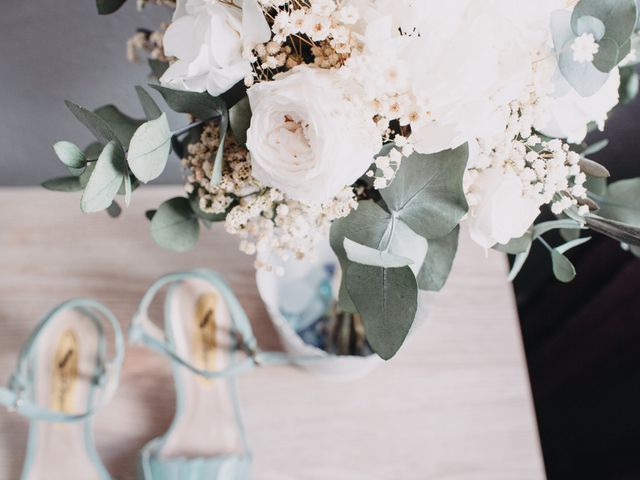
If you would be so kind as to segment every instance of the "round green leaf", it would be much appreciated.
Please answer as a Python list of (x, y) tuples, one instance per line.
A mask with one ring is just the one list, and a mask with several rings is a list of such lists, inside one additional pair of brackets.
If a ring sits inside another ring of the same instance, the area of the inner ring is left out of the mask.
[(177, 197), (164, 202), (153, 215), (151, 222), (151, 234), (156, 243), (164, 248), (178, 252), (183, 252), (192, 249), (197, 243), (200, 231), (200, 226), (198, 220), (190, 206), (189, 198)]
[(59, 159), (68, 167), (74, 169), (78, 169), (83, 168), (86, 164), (86, 158), (81, 149), (71, 142), (61, 141), (55, 144), (53, 148)]
[(65, 177), (61, 177), (48, 180), (42, 183), (42, 187), (48, 190), (62, 192), (74, 192), (81, 191), (83, 188), (78, 177), (74, 176), (69, 176)]
[(468, 145), (466, 144), (456, 149), (444, 151), (433, 155), (426, 155), (415, 153), (402, 161), (399, 171), (390, 186), (380, 192), (390, 211), (396, 215), (416, 233), (427, 239), (440, 238), (450, 233), (459, 223), (468, 210), (466, 198), (463, 187), (463, 179), (468, 160)]
[(574, 266), (568, 258), (563, 254), (556, 250), (552, 250), (551, 254), (553, 267), (553, 271), (556, 278), (560, 281), (564, 283), (570, 283), (575, 279), (576, 275), (576, 271)]
[(81, 203), (81, 208), (84, 213), (91, 213), (101, 211), (107, 209), (111, 205), (123, 182), (126, 169), (125, 153), (116, 141), (111, 141), (106, 145), (95, 164), (85, 188)]
[(131, 170), (140, 181), (147, 183), (159, 177), (165, 169), (171, 147), (171, 133), (166, 114), (163, 113), (159, 118), (147, 122), (143, 124), (137, 129), (132, 138), (129, 146), (128, 161)]
[(364, 321), (367, 339), (375, 352), (385, 360), (392, 358), (398, 351), (404, 342), (415, 319), (417, 308), (418, 289), (416, 279), (411, 269), (407, 267), (386, 269), (379, 267), (356, 264), (352, 264), (347, 274), (347, 289)]

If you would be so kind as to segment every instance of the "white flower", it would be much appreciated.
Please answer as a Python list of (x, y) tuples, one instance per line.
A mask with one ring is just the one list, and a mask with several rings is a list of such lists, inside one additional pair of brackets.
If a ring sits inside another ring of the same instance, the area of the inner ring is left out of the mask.
[(225, 92), (252, 72), (250, 58), (252, 49), (258, 44), (268, 42), (271, 37), (270, 29), (256, 0), (242, 0), (242, 9), (218, 2), (213, 2), (206, 0), (179, 0), (172, 24), (168, 28), (164, 37), (164, 47), (166, 55), (176, 57), (177, 61), (170, 66), (160, 80), (163, 85), (178, 89), (201, 92), (206, 91), (215, 96)]
[(548, 136), (556, 138), (566, 138), (569, 143), (580, 144), (588, 134), (588, 125), (594, 121), (602, 131), (609, 113), (619, 102), (620, 73), (618, 69), (614, 69), (611, 73), (609, 79), (601, 89), (594, 95), (590, 97), (581, 97), (560, 74), (556, 78), (556, 98), (548, 98), (545, 103), (546, 115), (536, 123), (535, 128)]
[(247, 141), (248, 148), (251, 153), (253, 174), (263, 184), (278, 188), (290, 198), (309, 204), (327, 203), (344, 187), (351, 184), (364, 174), (381, 148), (381, 138), (373, 122), (342, 95), (333, 72), (300, 65), (286, 74), (278, 75), (273, 82), (258, 83), (247, 91), (253, 113)]
[(522, 181), (514, 172), (491, 168), (482, 172), (473, 182), (472, 193), (475, 205), (471, 207), (468, 219), (471, 237), (477, 243), (486, 248), (490, 248), (497, 244), (506, 244), (512, 239), (521, 237), (533, 223), (539, 214), (539, 206), (536, 201), (524, 196)]
[(573, 53), (573, 60), (579, 63), (593, 62), (595, 54), (597, 54), (599, 50), (599, 46), (593, 34), (589, 33), (584, 33), (575, 39), (571, 46)]

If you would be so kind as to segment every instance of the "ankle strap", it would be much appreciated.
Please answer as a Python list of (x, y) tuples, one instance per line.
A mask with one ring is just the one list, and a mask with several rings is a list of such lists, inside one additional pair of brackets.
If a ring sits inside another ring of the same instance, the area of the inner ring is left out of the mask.
[[(168, 357), (173, 361), (194, 373), (205, 378), (215, 378), (226, 377), (247, 371), (260, 362), (262, 354), (258, 349), (256, 340), (249, 321), (244, 310), (228, 285), (218, 274), (204, 270), (194, 270), (166, 275), (155, 282), (145, 294), (134, 316), (129, 332), (129, 339), (132, 344), (143, 345), (155, 351)], [(234, 331), (239, 337), (238, 349), (246, 353), (247, 357), (240, 360), (233, 360), (228, 367), (222, 370), (204, 370), (196, 367), (189, 361), (180, 355), (168, 340), (164, 331), (150, 320), (148, 310), (151, 303), (161, 289), (169, 285), (193, 279), (204, 280), (221, 292), (230, 314), (233, 325)]]
[[(65, 423), (83, 420), (93, 415), (110, 401), (117, 389), (119, 383), (120, 371), (124, 355), (124, 342), (122, 332), (118, 321), (111, 311), (101, 304), (90, 299), (76, 299), (67, 302), (57, 307), (47, 314), (28, 338), (19, 356), (16, 368), (11, 376), (7, 388), (0, 387), (0, 405), (4, 405), (10, 410), (32, 419), (41, 420), (57, 423)], [(32, 387), (29, 377), (31, 367), (31, 353), (38, 338), (48, 324), (62, 312), (71, 309), (76, 309), (81, 311), (100, 326), (105, 324), (111, 327), (114, 333), (114, 356), (108, 360), (105, 349), (100, 350), (96, 372), (92, 382), (102, 391), (99, 401), (86, 411), (75, 414), (68, 414), (51, 410), (38, 405), (30, 398), (25, 397)]]

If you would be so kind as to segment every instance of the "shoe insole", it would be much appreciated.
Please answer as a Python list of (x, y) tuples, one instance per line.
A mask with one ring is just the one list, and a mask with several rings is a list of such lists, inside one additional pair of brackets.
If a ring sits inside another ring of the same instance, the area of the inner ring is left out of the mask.
[[(176, 414), (173, 424), (158, 454), (162, 458), (210, 458), (222, 455), (243, 453), (242, 445), (228, 378), (207, 379), (179, 366), (176, 377), (180, 409)], [(174, 344), (177, 353), (197, 368), (205, 370), (222, 370), (228, 366), (230, 349), (232, 344), (232, 323), (229, 311), (220, 292), (205, 280), (193, 279), (184, 281), (172, 288), (167, 297), (167, 321), (165, 327)]]
[[(97, 325), (83, 313), (77, 310), (64, 310), (57, 315), (36, 340), (34, 380), (35, 384), (35, 400), (37, 404), (56, 412), (75, 414), (85, 412), (90, 404), (90, 399), (97, 362), (99, 339), (99, 331)], [(86, 421), (80, 421), (72, 423), (51, 423), (44, 421), (31, 422), (36, 430), (29, 439), (32, 443), (31, 462), (24, 480), (102, 480), (99, 468), (92, 459), (93, 446), (87, 444), (87, 436)]]

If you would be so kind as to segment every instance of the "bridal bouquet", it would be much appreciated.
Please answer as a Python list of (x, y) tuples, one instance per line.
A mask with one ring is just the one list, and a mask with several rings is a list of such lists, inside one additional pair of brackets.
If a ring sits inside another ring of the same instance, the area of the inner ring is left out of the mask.
[[(153, 238), (163, 247), (181, 251), (195, 246), (201, 226), (221, 221), (247, 254), (257, 254), (257, 268), (274, 268), (265, 257), (310, 257), (328, 236), (341, 265), (340, 309), (361, 314), (371, 347), (386, 360), (399, 350), (415, 318), (419, 290), (441, 290), (447, 279), (456, 253), (461, 222), (479, 245), (518, 255), (512, 277), (523, 264), (534, 241), (541, 241), (549, 250), (557, 279), (570, 282), (577, 272), (564, 253), (585, 241), (580, 232), (587, 228), (610, 235), (637, 253), (640, 246), (640, 181), (636, 179), (607, 185), (608, 170), (587, 158), (603, 145), (587, 147), (583, 142), (590, 128), (603, 128), (610, 110), (621, 101), (620, 93), (634, 95), (638, 80), (635, 74), (638, 10), (636, 0), (191, 0), (140, 2), (175, 6), (172, 23), (156, 32), (139, 32), (129, 43), (131, 56), (146, 48), (157, 83), (151, 84), (171, 110), (189, 115), (188, 125), (173, 128), (147, 89), (136, 87), (147, 119), (133, 119), (111, 105), (92, 111), (69, 102), (70, 111), (94, 134), (97, 142), (83, 150), (66, 141), (53, 147), (72, 175), (44, 183), (54, 190), (82, 190), (81, 210), (120, 212), (115, 199), (120, 194), (127, 206), (135, 189), (161, 176), (173, 149), (184, 165), (186, 196), (170, 199), (148, 214)], [(556, 248), (546, 243), (543, 234), (560, 228), (569, 242)], [(97, 0), (100, 13), (114, 12), (125, 0)], [(534, 224), (545, 205), (558, 217), (556, 221)]]

